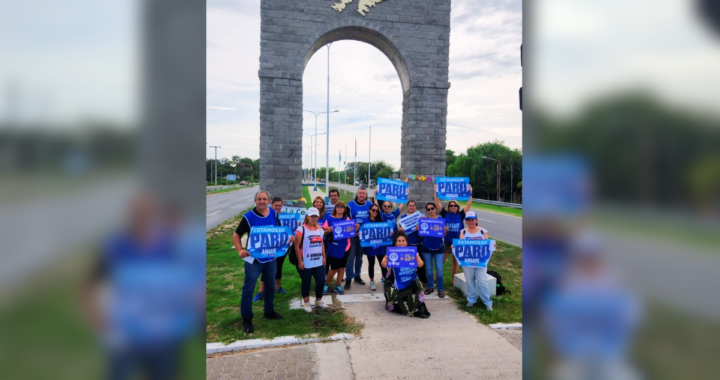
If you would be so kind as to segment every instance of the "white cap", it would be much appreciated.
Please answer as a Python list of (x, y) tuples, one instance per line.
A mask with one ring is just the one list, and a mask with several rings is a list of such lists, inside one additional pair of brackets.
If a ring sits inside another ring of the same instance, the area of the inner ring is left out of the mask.
[(308, 209), (307, 214), (309, 216), (318, 216), (319, 218), (319, 211), (317, 208), (313, 207), (312, 207)]
[(465, 219), (477, 219), (476, 213), (472, 211), (470, 211), (466, 213)]

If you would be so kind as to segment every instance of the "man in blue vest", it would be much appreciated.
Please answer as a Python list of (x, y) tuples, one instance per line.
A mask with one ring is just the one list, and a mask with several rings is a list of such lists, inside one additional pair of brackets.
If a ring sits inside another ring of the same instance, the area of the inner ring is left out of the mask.
[[(233, 243), (240, 256), (245, 262), (245, 278), (241, 298), (241, 315), (243, 319), (243, 331), (247, 334), (254, 333), (252, 304), (253, 293), (257, 281), (261, 274), (267, 279), (275, 279), (277, 268), (275, 258), (269, 259), (254, 259), (241, 243), (241, 239), (251, 231), (252, 227), (259, 226), (277, 226), (281, 225), (274, 210), (268, 207), (270, 199), (269, 193), (263, 189), (256, 193), (254, 202), (256, 207), (246, 213), (233, 235)], [(271, 319), (282, 319), (281, 315), (274, 311), (274, 302), (275, 286), (274, 281), (266, 281), (263, 294), (264, 298), (264, 318)], [(291, 245), (294, 241), (294, 236), (290, 238)]]

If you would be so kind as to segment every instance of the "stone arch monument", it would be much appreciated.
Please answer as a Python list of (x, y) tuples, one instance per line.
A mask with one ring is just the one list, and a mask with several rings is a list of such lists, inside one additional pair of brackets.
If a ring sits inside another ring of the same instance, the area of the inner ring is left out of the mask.
[[(423, 0), (261, 0), (260, 107), (260, 187), (286, 199), (299, 199), (301, 195), (303, 100), (302, 78), (305, 67), (314, 53), (326, 44), (340, 40), (356, 40), (370, 44), (385, 54), (395, 67), (402, 86), (403, 96), (403, 110), (401, 132), (401, 180), (411, 174), (436, 176), (444, 175), (446, 162), (446, 128), (449, 56), (450, 1)], [(432, 201), (433, 183), (410, 181), (411, 198), (421, 201)]]

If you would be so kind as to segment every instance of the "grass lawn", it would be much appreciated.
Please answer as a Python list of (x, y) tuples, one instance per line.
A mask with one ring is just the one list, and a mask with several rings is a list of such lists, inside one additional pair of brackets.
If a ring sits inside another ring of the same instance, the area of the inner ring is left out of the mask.
[(312, 205), (312, 201), (310, 196), (309, 189), (307, 186), (303, 186), (302, 189), (302, 195), (305, 200), (306, 206), (307, 208), (312, 207), (309, 205)]
[[(472, 208), (494, 212), (506, 214), (519, 217), (522, 217), (522, 209), (518, 209), (506, 207), (502, 207), (493, 205), (477, 203), (473, 203)], [(457, 201), (463, 208), (466, 204), (466, 201)]]
[[(522, 322), (522, 249), (517, 247), (497, 240), (497, 249), (493, 254), (488, 265), (488, 269), (498, 272), (502, 278), (503, 284), (512, 294), (507, 294), (493, 299), (493, 311), (486, 311), (480, 299), (474, 307), (468, 309), (466, 297), (459, 289), (449, 286), (452, 276), (452, 258), (449, 257), (444, 266), (444, 284), (447, 292), (460, 309), (475, 315), (479, 322), (484, 324), (499, 323)], [(461, 266), (458, 272), (462, 272)]]
[[(206, 342), (218, 342), (229, 343), (237, 340), (262, 338), (267, 339), (288, 335), (305, 336), (312, 334), (327, 336), (338, 333), (358, 333), (362, 326), (346, 315), (343, 311), (332, 306), (327, 310), (319, 310), (308, 313), (303, 310), (289, 310), (290, 300), (300, 296), (300, 279), (294, 266), (286, 260), (283, 266), (282, 286), (289, 294), (275, 294), (274, 309), (283, 316), (282, 320), (263, 320), (263, 301), (253, 303), (255, 334), (247, 335), (242, 332), (242, 320), (239, 309), (240, 299), (244, 278), (244, 263), (232, 246), (232, 235), (240, 220), (238, 216), (207, 232), (206, 317)], [(259, 292), (259, 280), (253, 293)], [(314, 303), (314, 294), (310, 300)], [(304, 193), (308, 191), (303, 187)]]
[(216, 190), (206, 191), (206, 196), (207, 196), (215, 194), (224, 193), (228, 192), (235, 191), (249, 187), (253, 186), (255, 185), (250, 185), (252, 186), (241, 186), (223, 189)]

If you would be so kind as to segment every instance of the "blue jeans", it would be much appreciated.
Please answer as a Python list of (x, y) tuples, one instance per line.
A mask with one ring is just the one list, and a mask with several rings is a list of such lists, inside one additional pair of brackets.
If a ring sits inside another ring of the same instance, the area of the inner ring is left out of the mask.
[[(267, 279), (274, 279), (277, 271), (277, 264), (275, 260), (265, 263), (261, 263), (256, 260), (251, 264), (245, 262), (245, 277), (241, 299), (241, 314), (242, 318), (253, 318), (252, 305), (253, 294), (257, 281), (261, 274)], [(269, 313), (273, 311), (274, 307), (275, 281), (271, 280), (263, 282), (265, 286), (263, 294), (264, 298), (264, 312)]]
[(443, 268), (444, 252), (436, 253), (432, 253), (422, 252), (422, 256), (424, 261), (427, 275), (427, 281), (429, 290), (434, 288), (433, 273), (433, 265), (437, 274), (437, 287), (438, 291), (444, 291), (443, 282)]
[(353, 277), (360, 278), (361, 276), (361, 272), (363, 253), (362, 247), (360, 247), (359, 237), (353, 237), (355, 238), (350, 238), (351, 244), (350, 252), (347, 263), (346, 268), (346, 279), (352, 279)]
[(493, 306), (489, 296), (490, 295), (487, 280), (487, 268), (479, 268), (463, 267), (463, 270), (467, 284), (467, 291), (468, 289), (467, 299), (469, 303), (476, 303), (479, 295), (484, 305), (489, 306)]

